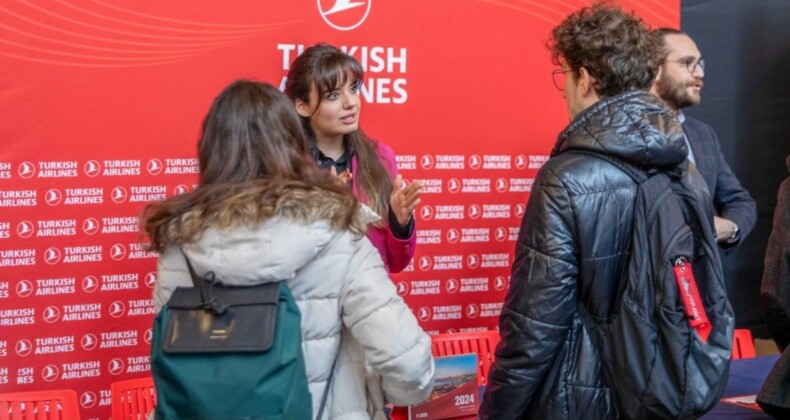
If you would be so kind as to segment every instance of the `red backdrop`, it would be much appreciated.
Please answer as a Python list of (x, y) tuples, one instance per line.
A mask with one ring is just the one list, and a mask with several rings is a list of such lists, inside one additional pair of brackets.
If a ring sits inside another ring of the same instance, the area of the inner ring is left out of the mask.
[[(2, 109), (0, 165), (0, 392), (58, 388), (77, 389), (85, 419), (109, 418), (109, 385), (114, 381), (150, 375), (148, 357), (156, 255), (145, 250), (136, 219), (144, 204), (192, 189), (196, 180), (195, 147), (201, 122), (215, 94), (236, 78), (253, 78), (281, 86), (291, 60), (303, 46), (322, 41), (344, 47), (367, 67), (362, 124), (368, 134), (393, 146), (404, 178), (423, 180), (427, 189), (417, 215), (418, 246), (413, 265), (392, 279), (429, 333), (494, 328), (508, 283), (514, 243), (532, 180), (567, 121), (563, 97), (550, 82), (553, 67), (544, 44), (552, 27), (587, 1), (474, 0), (432, 1), (239, 0), (232, 2), (81, 0), (19, 0), (0, 4), (0, 102)], [(679, 0), (633, 1), (623, 3), (655, 26), (678, 26)]]

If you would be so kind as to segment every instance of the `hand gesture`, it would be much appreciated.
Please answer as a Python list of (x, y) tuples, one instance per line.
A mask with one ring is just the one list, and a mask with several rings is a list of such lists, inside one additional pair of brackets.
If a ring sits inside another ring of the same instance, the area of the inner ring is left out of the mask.
[(390, 197), (390, 207), (402, 227), (407, 225), (416, 207), (420, 202), (420, 196), (422, 192), (423, 186), (421, 182), (417, 181), (407, 184), (399, 173), (393, 183), (393, 188)]

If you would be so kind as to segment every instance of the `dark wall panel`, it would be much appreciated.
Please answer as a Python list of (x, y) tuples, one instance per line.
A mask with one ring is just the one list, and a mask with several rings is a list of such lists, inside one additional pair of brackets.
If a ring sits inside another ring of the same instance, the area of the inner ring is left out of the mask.
[(729, 294), (736, 313), (737, 327), (750, 327), (757, 336), (766, 337), (759, 297), (764, 255), (769, 234), (779, 183), (788, 175), (784, 160), (790, 153), (790, 0), (756, 0), (748, 1), (726, 0), (683, 0), (681, 4), (681, 26), (696, 42), (706, 60), (705, 85), (700, 106), (686, 109), (688, 114), (712, 125), (717, 132), (724, 155), (741, 182), (757, 201), (758, 221), (753, 232), (737, 250), (725, 256), (724, 262)]

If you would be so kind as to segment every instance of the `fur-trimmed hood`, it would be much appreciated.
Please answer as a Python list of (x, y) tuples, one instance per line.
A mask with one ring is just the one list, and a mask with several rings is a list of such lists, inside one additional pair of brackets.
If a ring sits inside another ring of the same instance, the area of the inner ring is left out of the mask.
[[(296, 272), (320, 253), (332, 241), (340, 235), (351, 235), (358, 239), (362, 239), (366, 226), (377, 221), (381, 218), (365, 205), (360, 205), (355, 215), (354, 226), (361, 230), (360, 234), (337, 229), (332, 223), (333, 216), (346, 205), (341, 198), (320, 189), (286, 189), (284, 193), (275, 198), (267, 199), (256, 193), (254, 189), (239, 192), (243, 196), (249, 194), (251, 199), (242, 202), (230, 208), (222, 207), (223, 217), (213, 217), (213, 223), (195, 240), (180, 245), (200, 275), (210, 270), (224, 283), (234, 285), (248, 285), (293, 278)], [(182, 223), (173, 224), (165, 233), (166, 243), (175, 244), (191, 223), (202, 215), (202, 210), (199, 206), (181, 217)], [(260, 214), (267, 211), (274, 214), (260, 223)]]

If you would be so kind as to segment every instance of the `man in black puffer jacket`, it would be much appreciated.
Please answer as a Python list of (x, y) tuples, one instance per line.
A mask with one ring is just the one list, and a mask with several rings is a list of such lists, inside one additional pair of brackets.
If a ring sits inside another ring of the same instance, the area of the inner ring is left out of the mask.
[(608, 319), (616, 303), (619, 278), (628, 259), (636, 184), (626, 173), (605, 160), (573, 151), (589, 151), (611, 155), (644, 168), (670, 168), (685, 161), (687, 152), (680, 124), (659, 99), (648, 92), (657, 73), (659, 41), (653, 37), (640, 19), (613, 6), (597, 4), (572, 14), (553, 30), (549, 43), (555, 64), (562, 66), (554, 72), (556, 86), (564, 92), (571, 123), (559, 136), (550, 159), (539, 172), (532, 189), (516, 247), (510, 286), (499, 321), (501, 339), (480, 410), (480, 419), (502, 420), (524, 418), (547, 419), (605, 419), (619, 417), (616, 403), (604, 382), (597, 353), (577, 314), (577, 304), (581, 302), (595, 319)]

